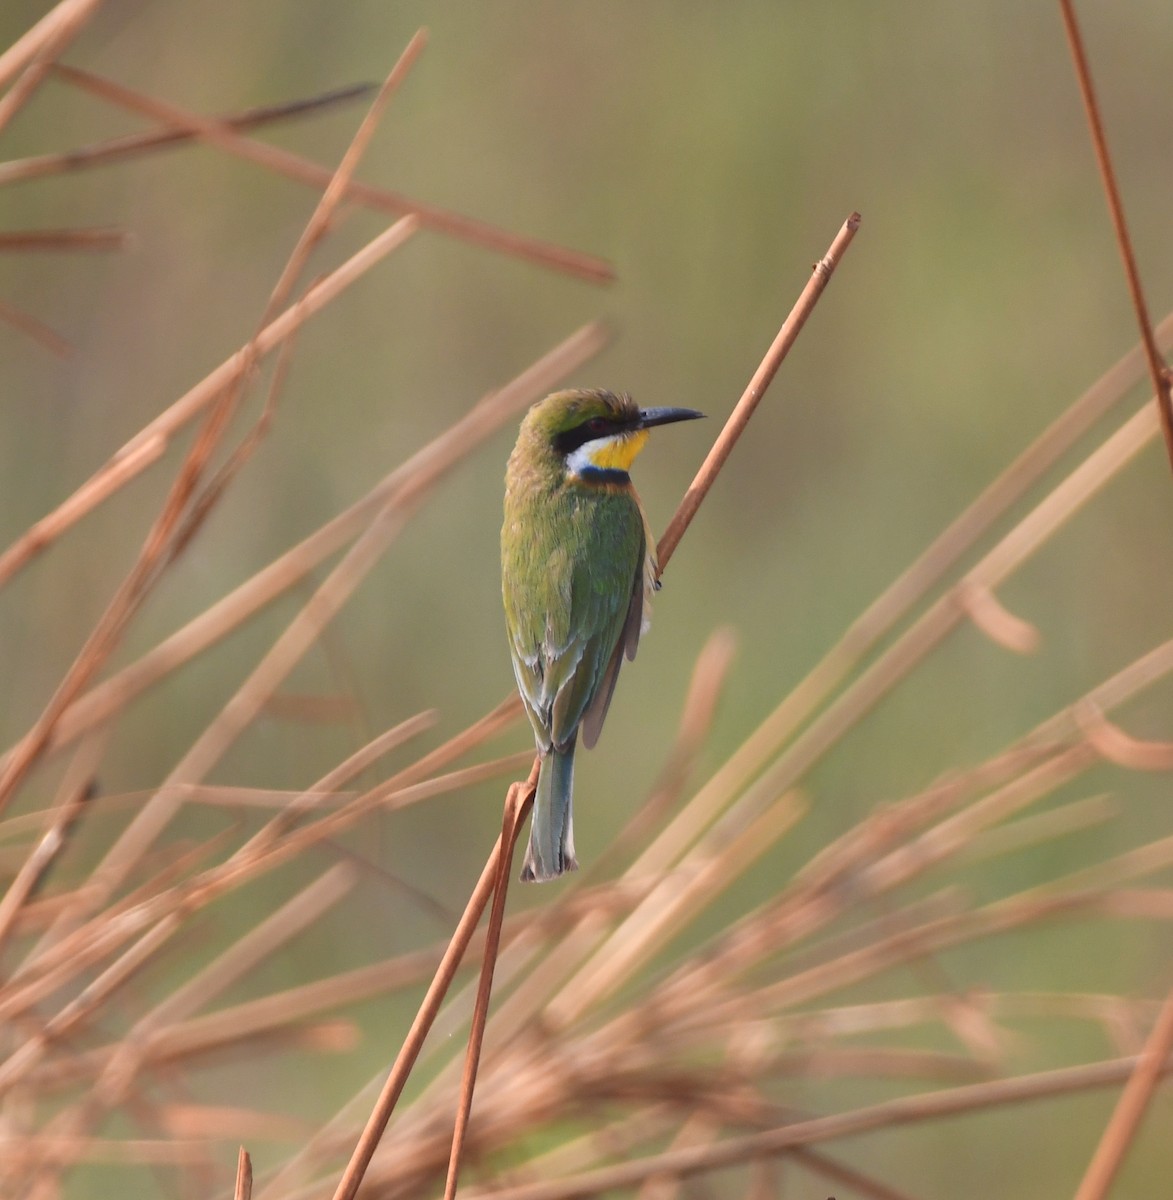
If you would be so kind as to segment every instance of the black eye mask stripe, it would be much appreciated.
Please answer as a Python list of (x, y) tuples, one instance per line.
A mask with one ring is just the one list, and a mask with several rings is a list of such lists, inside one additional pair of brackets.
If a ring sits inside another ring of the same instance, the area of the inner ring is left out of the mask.
[(605, 421), (605, 427), (601, 429), (591, 429), (592, 420), (572, 429), (557, 434), (554, 440), (555, 449), (565, 458), (586, 443), (623, 433), (637, 427), (637, 423), (614, 421)]

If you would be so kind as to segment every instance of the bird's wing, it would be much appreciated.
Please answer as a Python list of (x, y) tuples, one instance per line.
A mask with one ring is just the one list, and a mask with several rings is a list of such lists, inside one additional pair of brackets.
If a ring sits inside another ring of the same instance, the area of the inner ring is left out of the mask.
[(611, 701), (624, 655), (630, 660), (634, 659), (644, 621), (645, 574), (642, 569), (635, 572), (627, 611), (622, 631), (609, 659), (604, 676), (582, 715), (583, 744), (588, 749), (593, 748), (597, 741)]
[(558, 657), (557, 675), (561, 677), (551, 714), (551, 729), (556, 745), (572, 737), (582, 721), (584, 746), (594, 746), (614, 687), (634, 610), (637, 632), (642, 610), (642, 564), (644, 557), (642, 522), (634, 506), (613, 512), (608, 537), (614, 537), (614, 523), (623, 520), (637, 524), (636, 542), (626, 541), (628, 553), (620, 556), (614, 552), (614, 544), (596, 548), (598, 552), (584, 557), (576, 569), (573, 588), (571, 628), (579, 632), (572, 649)]
[[(536, 544), (527, 548), (544, 559), (506, 582), (506, 606), (509, 617), (515, 674), (540, 750), (571, 743), (587, 710), (599, 704), (591, 728), (596, 738), (619, 665), (611, 662), (616, 651), (631, 650), (638, 635), (643, 608), (643, 565), (646, 553), (643, 521), (637, 505), (624, 496), (605, 508), (596, 502), (573, 513), (583, 523), (569, 543), (578, 546), (578, 553), (570, 556), (566, 542), (556, 546)], [(525, 579), (524, 591), (518, 590), (518, 579)]]
[(543, 663), (539, 656), (519, 653), (514, 643), (512, 658), (515, 676), (522, 701), (534, 731), (538, 749), (544, 754), (551, 748), (548, 714), (548, 707), (544, 712), (542, 701)]
[(553, 743), (551, 715), (554, 700), (568, 673), (573, 670), (580, 649), (571, 644), (568, 634), (574, 567), (566, 546), (544, 534), (547, 528), (527, 514), (514, 521), (527, 531), (518, 537), (515, 549), (518, 560), (513, 570), (503, 573), (503, 592), (515, 678), (540, 751), (546, 753)]

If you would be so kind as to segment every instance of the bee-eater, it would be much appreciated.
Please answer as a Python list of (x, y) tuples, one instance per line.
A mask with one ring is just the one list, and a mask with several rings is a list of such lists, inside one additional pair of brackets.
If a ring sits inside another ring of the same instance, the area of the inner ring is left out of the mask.
[(530, 408), (507, 466), (502, 541), (503, 595), (510, 649), (519, 690), (533, 730), (541, 762), (528, 847), (521, 873), (522, 880), (548, 880), (576, 867), (572, 820), (573, 761), (579, 730), (587, 749), (596, 743), (612, 696), (623, 655), (633, 660), (650, 615), (650, 594), (658, 586), (654, 542), (628, 472), (654, 426), (701, 417), (702, 413), (682, 408), (639, 408), (629, 396), (600, 390), (568, 390), (552, 394)]

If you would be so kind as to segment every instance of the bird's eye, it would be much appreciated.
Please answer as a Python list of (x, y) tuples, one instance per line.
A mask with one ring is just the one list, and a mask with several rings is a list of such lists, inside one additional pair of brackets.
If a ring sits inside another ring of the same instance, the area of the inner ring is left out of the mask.
[(590, 434), (598, 436), (603, 435), (609, 432), (609, 423), (603, 418), (600, 417), (590, 418), (586, 424), (586, 429)]

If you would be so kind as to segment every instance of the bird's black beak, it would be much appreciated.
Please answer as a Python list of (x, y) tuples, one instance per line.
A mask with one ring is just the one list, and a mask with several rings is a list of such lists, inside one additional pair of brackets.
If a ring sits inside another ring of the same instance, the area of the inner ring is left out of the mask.
[(656, 407), (640, 410), (638, 428), (644, 429), (660, 425), (702, 418), (706, 415), (698, 411), (684, 408), (668, 407)]

